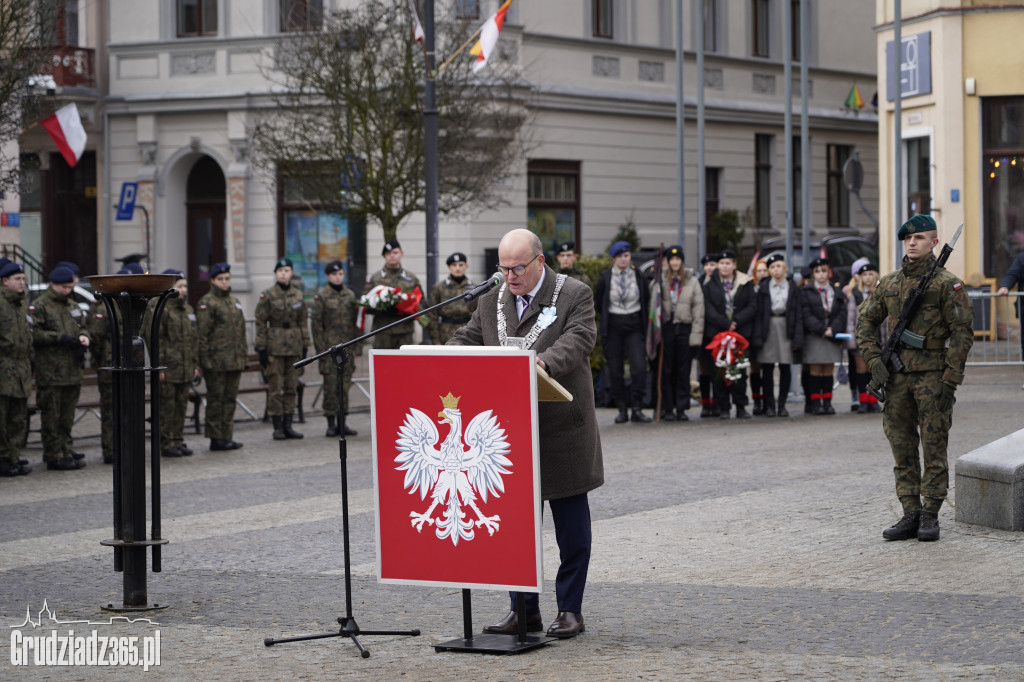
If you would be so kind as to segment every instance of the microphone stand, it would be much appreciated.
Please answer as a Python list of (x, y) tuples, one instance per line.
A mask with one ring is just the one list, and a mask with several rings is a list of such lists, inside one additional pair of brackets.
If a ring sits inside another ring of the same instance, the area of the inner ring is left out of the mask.
[[(369, 658), (370, 652), (360, 643), (359, 635), (416, 636), (421, 634), (419, 629), (404, 631), (378, 631), (362, 630), (357, 623), (353, 614), (351, 580), (351, 569), (347, 459), (347, 442), (345, 436), (345, 410), (340, 410), (338, 418), (340, 471), (342, 499), (344, 572), (346, 615), (336, 619), (340, 626), (339, 631), (274, 639), (270, 637), (263, 639), (266, 647), (281, 643), (338, 637), (350, 638), (360, 652), (361, 658)], [(303, 367), (329, 354), (336, 367), (339, 396), (343, 395), (344, 368), (349, 359), (346, 348), (371, 338), (380, 333), (419, 318), (458, 300), (472, 300), (497, 285), (503, 278), (491, 275), (489, 287), (478, 286), (474, 291), (456, 296), (438, 304), (398, 320), (350, 341), (339, 343), (317, 354), (294, 363), (295, 368)]]

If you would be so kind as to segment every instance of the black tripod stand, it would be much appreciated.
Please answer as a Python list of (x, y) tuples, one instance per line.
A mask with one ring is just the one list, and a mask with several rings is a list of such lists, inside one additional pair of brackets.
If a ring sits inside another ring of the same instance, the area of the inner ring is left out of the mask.
[[(416, 636), (421, 634), (419, 629), (404, 631), (380, 631), (362, 630), (354, 619), (352, 603), (347, 458), (347, 442), (344, 434), (346, 426), (344, 410), (340, 410), (338, 419), (342, 501), (344, 566), (346, 610), (345, 615), (336, 619), (340, 626), (338, 631), (276, 639), (267, 637), (263, 641), (266, 647), (281, 643), (338, 637), (346, 637), (352, 640), (363, 658), (369, 658), (370, 652), (361, 645), (359, 635)], [(471, 300), (503, 281), (505, 277), (496, 274), (467, 294), (460, 295), (368, 333), (356, 339), (336, 345), (318, 354), (295, 363), (297, 369), (329, 354), (336, 367), (339, 396), (343, 396), (344, 369), (348, 359), (347, 347), (360, 343), (382, 332), (407, 323), (457, 300)]]

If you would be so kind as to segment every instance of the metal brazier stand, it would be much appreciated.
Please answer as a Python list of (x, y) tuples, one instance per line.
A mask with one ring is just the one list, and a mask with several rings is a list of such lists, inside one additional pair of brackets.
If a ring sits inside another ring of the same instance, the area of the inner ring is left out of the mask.
[[(94, 276), (87, 278), (106, 307), (112, 349), (111, 366), (98, 368), (113, 374), (112, 386), (114, 443), (113, 450), (113, 522), (114, 538), (100, 543), (114, 548), (114, 570), (123, 573), (123, 602), (122, 606), (106, 605), (103, 610), (123, 612), (167, 608), (163, 605), (148, 603), (146, 553), (147, 547), (152, 547), (152, 571), (161, 572), (161, 546), (168, 542), (161, 537), (160, 495), (159, 390), (159, 322), (166, 302), (179, 294), (173, 287), (177, 277), (172, 275), (124, 275)], [(146, 538), (145, 381), (147, 371), (151, 376), (151, 535)], [(143, 316), (152, 299), (157, 299), (153, 317), (150, 351), (151, 367), (146, 367), (146, 350), (142, 335)]]

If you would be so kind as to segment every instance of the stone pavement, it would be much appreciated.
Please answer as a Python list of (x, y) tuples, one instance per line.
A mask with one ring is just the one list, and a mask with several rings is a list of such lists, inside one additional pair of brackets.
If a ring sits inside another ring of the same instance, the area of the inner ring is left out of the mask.
[[(890, 456), (877, 414), (789, 418), (615, 426), (613, 410), (600, 410), (607, 484), (591, 495), (595, 544), (585, 606), (586, 634), (532, 653), (503, 657), (433, 652), (432, 645), (461, 635), (460, 590), (376, 584), (368, 414), (355, 415), (351, 423), (361, 434), (349, 441), (354, 612), (362, 629), (421, 629), (422, 637), (364, 636), (372, 657), (362, 660), (349, 640), (335, 638), (265, 647), (262, 639), (332, 630), (344, 607), (337, 442), (323, 437), (324, 420), (310, 414), (303, 441), (273, 442), (267, 424), (239, 424), (236, 434), (246, 448), (232, 453), (208, 453), (205, 440), (191, 437), (195, 457), (163, 461), (164, 571), (149, 577), (149, 598), (170, 608), (145, 614), (159, 626), (138, 622), (97, 627), (102, 635), (161, 635), (161, 662), (149, 674), (168, 679), (244, 680), (261, 679), (617, 679), (1024, 679), (1024, 535), (955, 523), (951, 506), (942, 508), (942, 541), (885, 543), (880, 532), (900, 515), (893, 491)], [(6, 633), (47, 602), (61, 620), (106, 620), (98, 606), (121, 599), (121, 576), (112, 571), (111, 550), (98, 544), (110, 535), (110, 469), (101, 464), (96, 437), (81, 440), (90, 465), (81, 472), (49, 472), (39, 466), (39, 449), (26, 452), (37, 469), (30, 477), (0, 480), (0, 623)], [(1024, 400), (1019, 369), (969, 369), (967, 384), (959, 391), (950, 446), (950, 459), (1021, 427), (1020, 406)], [(0, 637), (0, 679), (128, 679), (137, 669), (12, 667), (10, 635)], [(505, 594), (474, 592), (474, 622), (479, 627), (505, 615)], [(558, 557), (549, 518), (544, 527), (545, 576), (554, 577)], [(552, 580), (541, 599), (546, 622), (555, 616)], [(837, 404), (845, 404), (846, 388), (839, 388)], [(96, 432), (86, 419), (78, 429)]]

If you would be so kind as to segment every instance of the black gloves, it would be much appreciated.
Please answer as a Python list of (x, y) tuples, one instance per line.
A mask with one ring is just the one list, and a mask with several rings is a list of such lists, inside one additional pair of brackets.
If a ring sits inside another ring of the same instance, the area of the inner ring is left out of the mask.
[(65, 334), (60, 336), (59, 343), (68, 350), (77, 351), (80, 345), (79, 339), (70, 335)]

